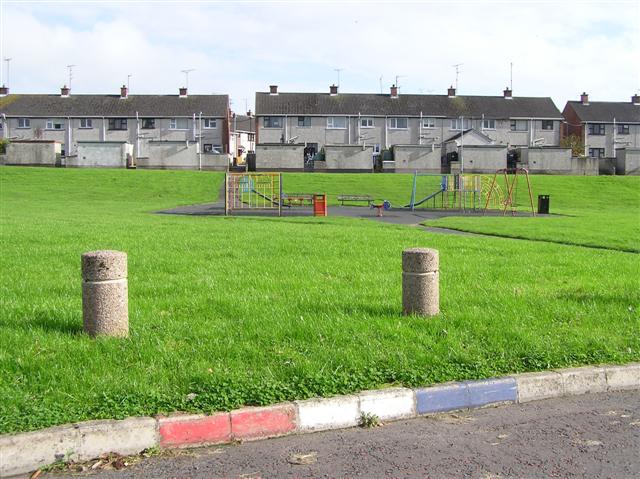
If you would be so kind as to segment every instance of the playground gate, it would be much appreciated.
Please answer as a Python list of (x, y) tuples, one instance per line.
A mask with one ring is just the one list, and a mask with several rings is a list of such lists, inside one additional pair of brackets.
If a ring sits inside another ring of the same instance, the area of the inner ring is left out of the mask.
[(225, 177), (225, 215), (233, 215), (234, 212), (269, 211), (277, 212), (278, 216), (281, 216), (282, 210), (281, 198), (282, 198), (282, 173), (259, 173), (251, 172), (249, 173), (227, 173)]

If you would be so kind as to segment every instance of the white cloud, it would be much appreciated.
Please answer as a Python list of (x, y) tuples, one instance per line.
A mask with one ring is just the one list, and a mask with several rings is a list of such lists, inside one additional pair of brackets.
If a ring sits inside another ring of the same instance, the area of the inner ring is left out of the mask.
[(338, 78), (334, 69), (341, 67), (341, 91), (379, 92), (379, 76), (384, 75), (384, 92), (397, 74), (404, 93), (443, 93), (455, 79), (453, 64), (461, 62), (460, 93), (498, 95), (509, 82), (509, 62), (514, 62), (514, 95), (552, 96), (559, 108), (586, 89), (594, 100), (625, 100), (640, 87), (640, 4), (636, 2), (454, 2), (345, 2), (218, 3), (198, 2), (115, 3), (101, 2), (29, 4), (6, 3), (2, 35), (5, 56), (12, 56), (12, 90), (16, 92), (55, 92), (66, 79), (65, 64), (77, 64), (73, 92), (115, 92), (131, 72), (133, 93), (174, 93), (184, 81), (180, 69), (195, 68), (190, 77), (190, 90), (196, 93), (230, 93), (238, 110), (243, 109), (245, 97), (251, 107), (255, 91), (265, 91), (270, 83), (278, 83), (282, 91), (324, 91)]

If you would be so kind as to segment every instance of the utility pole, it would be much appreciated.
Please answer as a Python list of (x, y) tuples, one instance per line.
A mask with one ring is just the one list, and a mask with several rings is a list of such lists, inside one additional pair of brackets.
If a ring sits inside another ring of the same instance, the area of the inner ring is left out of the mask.
[(130, 93), (130, 79), (132, 76), (132, 74), (128, 74), (127, 77), (127, 92)]
[(383, 76), (381, 75), (379, 79), (380, 89), (380, 93), (383, 94)]

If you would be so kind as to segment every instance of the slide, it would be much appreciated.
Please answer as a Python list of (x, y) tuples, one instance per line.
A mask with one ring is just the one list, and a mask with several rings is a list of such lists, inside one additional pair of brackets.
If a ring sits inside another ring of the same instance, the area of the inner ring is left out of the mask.
[[(419, 201), (415, 202), (413, 206), (418, 206), (429, 200), (433, 198), (444, 191), (446, 190), (442, 189), (431, 194)], [(410, 204), (403, 206), (406, 208), (410, 208), (412, 204)]]

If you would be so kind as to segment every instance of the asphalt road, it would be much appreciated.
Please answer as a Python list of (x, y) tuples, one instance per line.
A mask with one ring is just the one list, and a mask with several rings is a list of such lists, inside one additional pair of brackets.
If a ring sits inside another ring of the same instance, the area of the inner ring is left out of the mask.
[[(101, 471), (90, 476), (102, 479), (147, 478), (316, 478), (320, 477), (411, 478), (469, 477), (482, 479), (512, 477), (591, 477), (640, 478), (640, 391), (630, 391), (579, 396), (420, 418), (392, 423), (373, 429), (360, 428), (287, 437), (228, 446), (205, 448), (163, 456), (152, 457), (121, 471)], [(55, 478), (79, 476), (55, 474)]]

